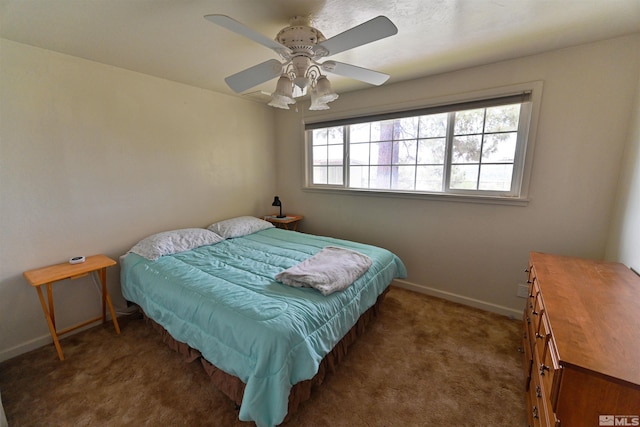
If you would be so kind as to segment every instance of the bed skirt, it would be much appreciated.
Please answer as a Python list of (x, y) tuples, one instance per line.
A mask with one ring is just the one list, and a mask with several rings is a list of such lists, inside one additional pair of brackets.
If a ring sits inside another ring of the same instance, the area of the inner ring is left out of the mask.
[[(289, 416), (297, 411), (299, 404), (310, 398), (312, 388), (322, 383), (328, 371), (333, 372), (346, 355), (349, 347), (364, 333), (366, 327), (378, 314), (380, 306), (390, 287), (387, 287), (373, 306), (363, 313), (356, 323), (347, 333), (323, 359), (316, 374), (312, 379), (303, 381), (294, 385), (290, 391), (286, 421)], [(161, 334), (163, 341), (172, 349), (183, 355), (186, 362), (201, 361), (205, 371), (209, 376), (215, 386), (239, 406), (242, 401), (245, 385), (240, 379), (221, 370), (205, 359), (198, 350), (192, 348), (186, 344), (176, 340), (160, 325), (145, 315), (146, 321)]]

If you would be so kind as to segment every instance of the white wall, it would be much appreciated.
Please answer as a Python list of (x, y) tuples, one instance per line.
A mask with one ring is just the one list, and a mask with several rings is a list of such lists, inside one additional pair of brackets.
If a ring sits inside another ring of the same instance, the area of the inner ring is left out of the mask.
[(362, 241), (384, 246), (398, 254), (406, 263), (409, 273), (407, 285), (423, 291), (500, 312), (520, 315), (524, 301), (516, 296), (516, 284), (526, 281), (523, 271), (527, 264), (529, 250), (597, 258), (603, 258), (611, 222), (621, 160), (627, 138), (640, 70), (640, 34), (420, 79), (339, 95), (328, 114), (347, 116), (361, 113), (363, 109), (384, 111), (390, 105), (431, 99), (542, 79), (544, 85), (529, 193), (531, 201), (526, 207), (319, 193), (303, 191), (304, 155), (303, 122), (305, 118), (316, 118), (327, 113), (307, 111), (303, 109), (279, 112), (277, 116), (278, 166), (278, 191), (288, 212), (304, 214), (303, 229), (309, 232)]
[[(23, 271), (68, 260), (70, 256), (102, 253), (115, 258), (122, 254), (141, 238), (152, 233), (176, 228), (206, 226), (215, 220), (242, 214), (259, 215), (269, 211), (275, 190), (274, 113), (271, 107), (5, 40), (0, 42), (0, 361), (51, 341), (36, 292), (22, 277)], [(79, 279), (54, 286), (57, 324), (61, 328), (98, 315), (100, 298), (90, 279)], [(119, 267), (110, 267), (107, 272), (109, 290), (118, 309), (125, 308), (119, 285)]]
[(640, 79), (636, 87), (636, 97), (634, 109), (630, 110), (631, 124), (628, 135), (628, 142), (622, 158), (622, 165), (614, 220), (607, 248), (607, 259), (618, 261), (640, 272)]

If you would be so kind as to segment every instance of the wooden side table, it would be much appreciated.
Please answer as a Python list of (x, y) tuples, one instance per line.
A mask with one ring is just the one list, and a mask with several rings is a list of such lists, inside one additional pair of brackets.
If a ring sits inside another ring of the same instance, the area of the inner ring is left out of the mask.
[[(116, 264), (115, 260), (103, 255), (95, 255), (86, 258), (85, 262), (78, 264), (64, 263), (27, 271), (23, 273), (27, 281), (36, 288), (48, 326), (60, 360), (64, 360), (64, 356), (60, 345), (58, 336), (62, 335), (89, 324), (101, 320), (106, 323), (106, 307), (108, 306), (116, 332), (120, 335), (120, 330), (114, 310), (106, 286), (106, 268)], [(97, 273), (102, 286), (102, 315), (65, 329), (58, 331), (55, 324), (55, 315), (52, 288), (52, 283), (63, 280), (84, 277), (93, 272)], [(41, 285), (46, 285), (48, 306), (41, 289)]]
[(298, 222), (302, 220), (305, 216), (297, 215), (287, 215), (283, 218), (279, 218), (273, 215), (268, 215), (263, 217), (263, 219), (270, 222), (276, 226), (288, 230), (291, 225), (291, 231), (297, 231)]

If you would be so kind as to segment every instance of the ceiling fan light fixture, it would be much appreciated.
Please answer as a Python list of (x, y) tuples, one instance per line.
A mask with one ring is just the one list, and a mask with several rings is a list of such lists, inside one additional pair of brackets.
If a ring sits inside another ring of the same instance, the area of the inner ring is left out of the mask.
[(287, 75), (283, 74), (278, 80), (275, 91), (271, 95), (272, 98), (268, 105), (277, 108), (285, 109), (289, 109), (288, 105), (296, 102), (293, 98), (293, 87), (292, 83), (290, 79)]
[(321, 75), (317, 80), (315, 89), (316, 95), (316, 99), (317, 103), (322, 104), (326, 104), (335, 100), (340, 96), (334, 92), (329, 81), (325, 75)]
[(314, 88), (311, 92), (311, 103), (309, 109), (313, 111), (324, 110), (330, 109), (330, 107), (325, 103), (323, 103), (318, 101), (317, 92)]
[(273, 107), (288, 110), (289, 108), (289, 103), (288, 103), (284, 101), (279, 97), (272, 97), (272, 100), (266, 105)]
[(278, 99), (281, 103), (292, 104), (296, 102), (293, 98), (293, 88), (291, 80), (286, 74), (282, 74), (278, 80), (276, 86), (276, 90), (271, 94), (273, 99)]
[(314, 111), (328, 110), (331, 108), (326, 104), (316, 103), (312, 103), (309, 108), (309, 110)]
[(272, 98), (271, 102), (267, 105), (272, 106), (279, 108), (288, 109), (288, 107), (285, 107), (290, 104), (294, 104), (297, 102), (292, 98), (275, 92), (271, 94)]

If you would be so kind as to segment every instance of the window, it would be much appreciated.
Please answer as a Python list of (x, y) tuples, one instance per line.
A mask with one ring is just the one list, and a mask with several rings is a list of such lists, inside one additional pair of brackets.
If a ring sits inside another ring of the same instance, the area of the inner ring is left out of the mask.
[(317, 188), (416, 194), (483, 196), (498, 198), (518, 198), (522, 196), (522, 185), (525, 167), (525, 157), (532, 111), (532, 91), (526, 91), (511, 95), (412, 110), (316, 123), (306, 125), (307, 151), (307, 188)]

